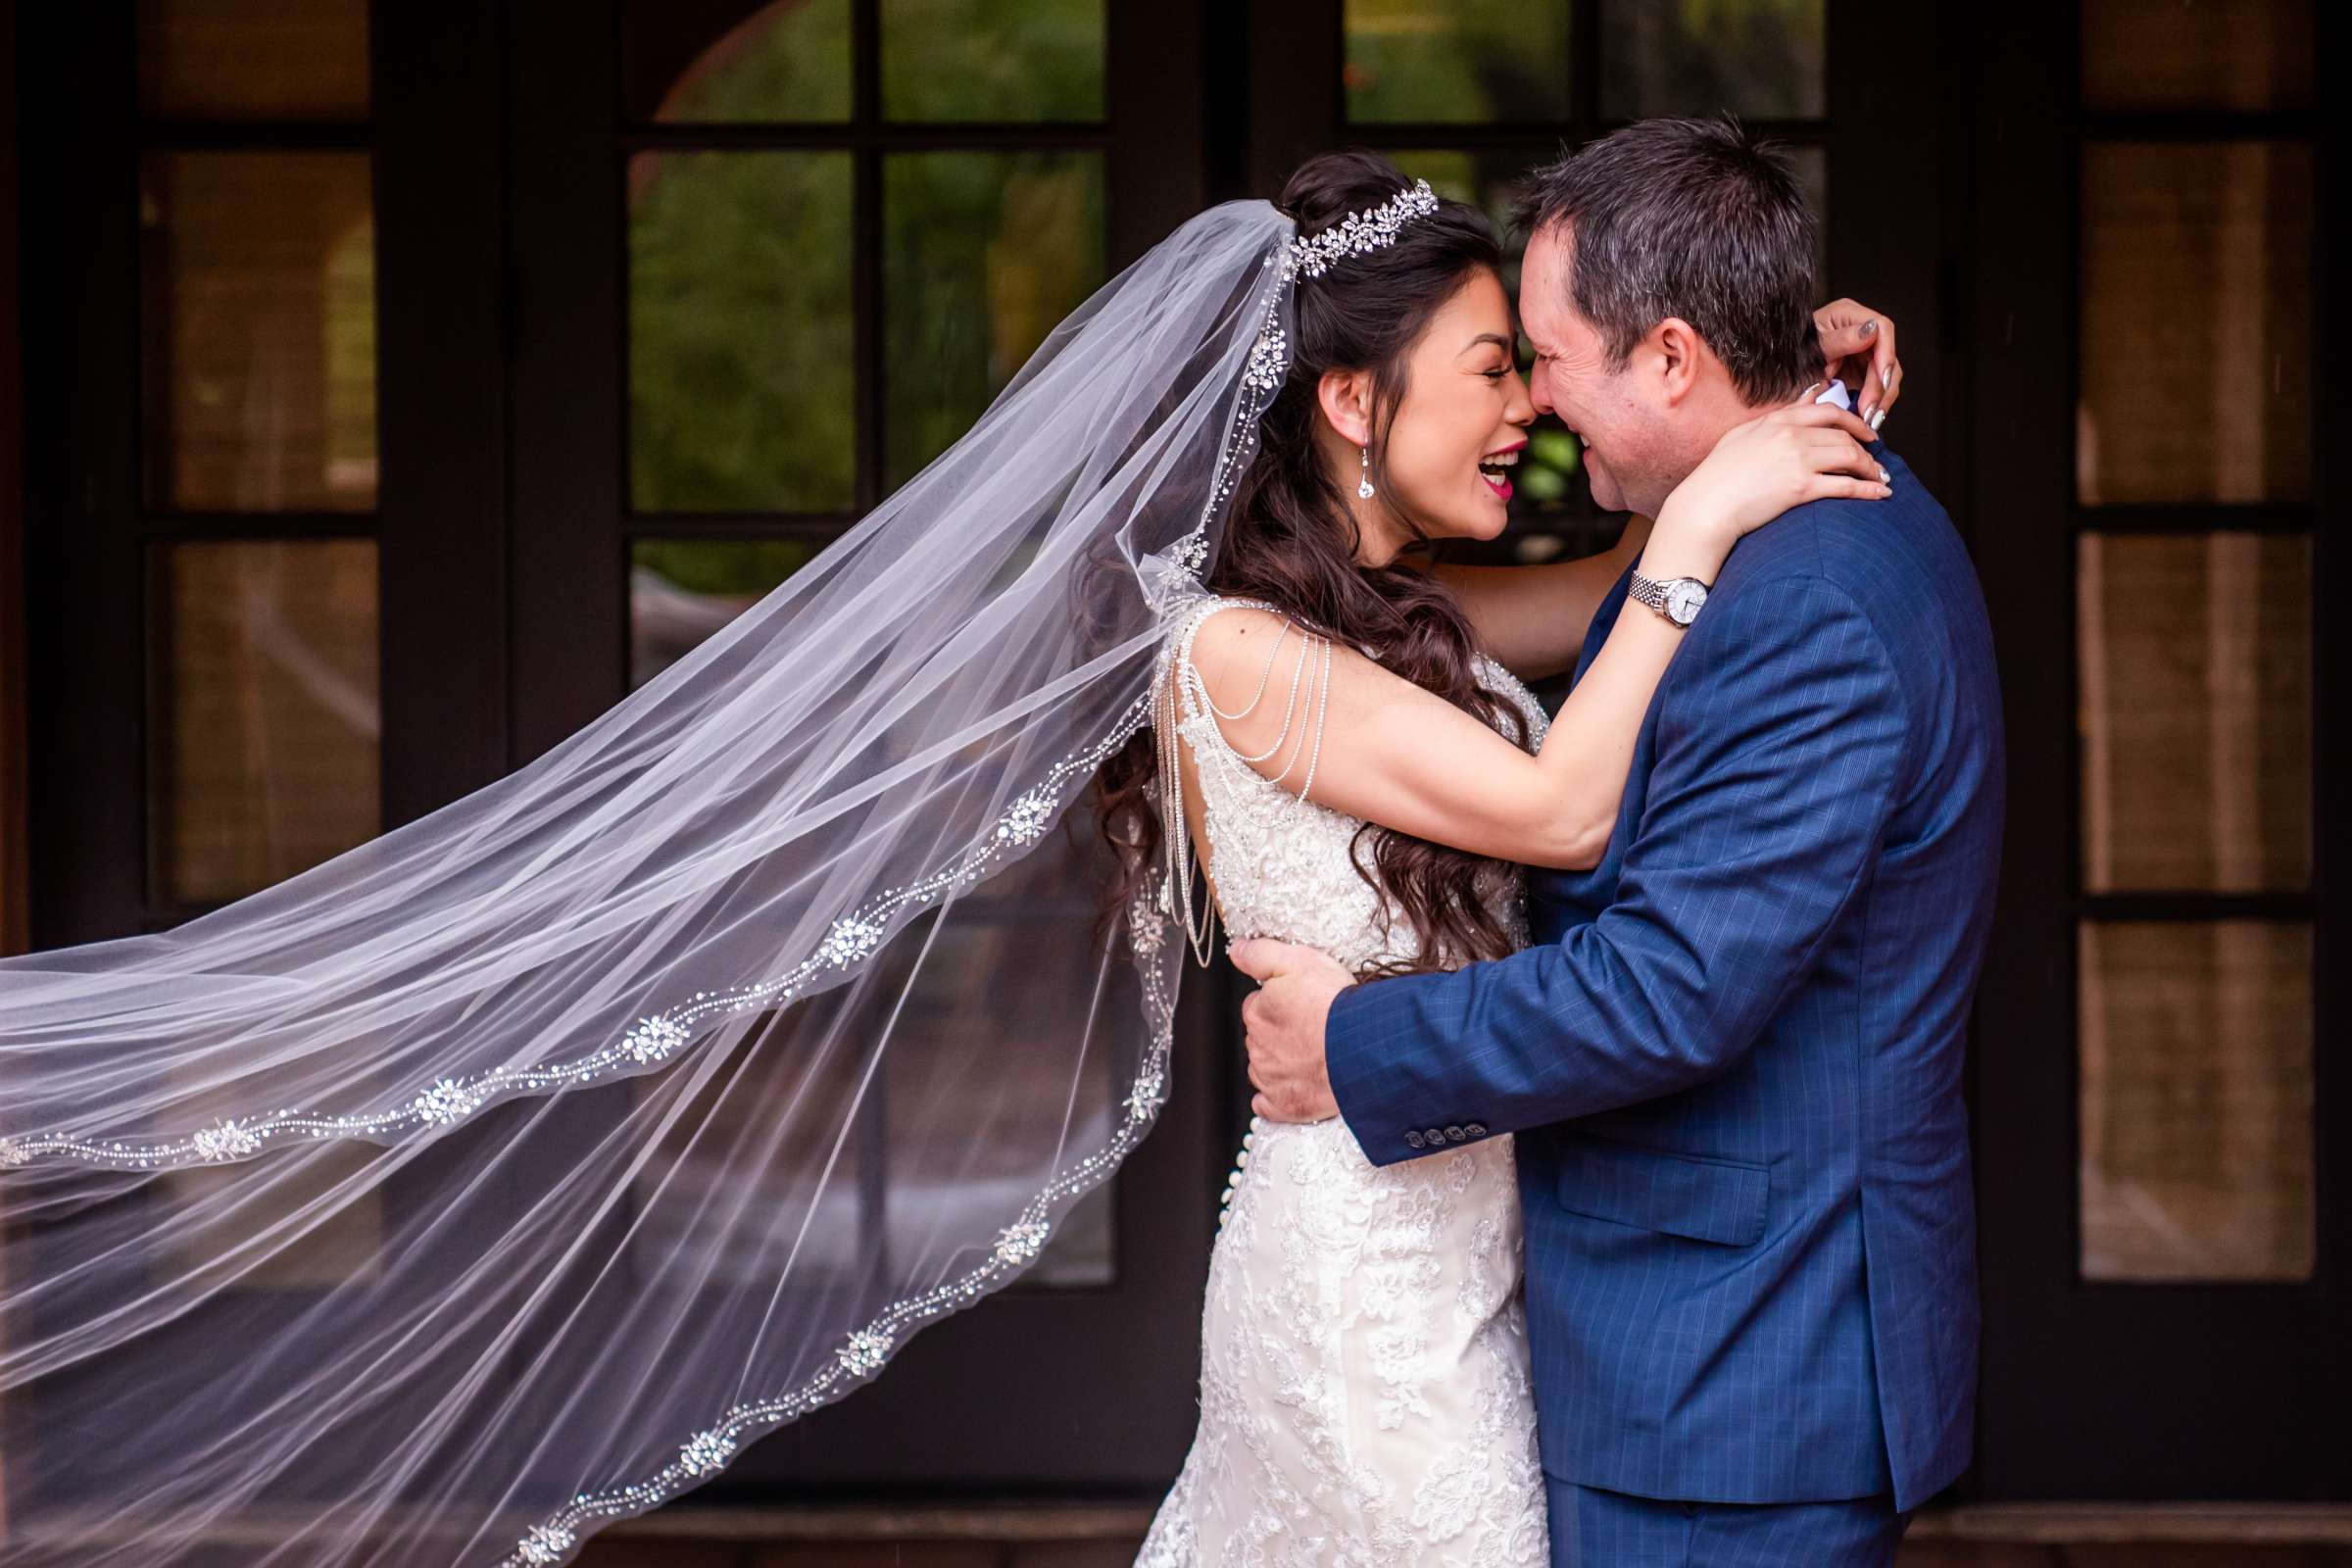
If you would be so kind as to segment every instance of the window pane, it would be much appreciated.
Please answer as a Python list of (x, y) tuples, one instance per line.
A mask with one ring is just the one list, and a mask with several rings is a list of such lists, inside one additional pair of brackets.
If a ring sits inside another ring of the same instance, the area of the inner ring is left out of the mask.
[(375, 503), (377, 470), (372, 221), (368, 155), (342, 152), (162, 152), (142, 163), (147, 499), (159, 509), (237, 511), (368, 510)]
[(639, 511), (836, 511), (854, 504), (856, 440), (850, 155), (838, 152), (641, 153), (629, 162), (630, 249), (629, 340), (631, 495)]
[(1105, 278), (1102, 163), (1100, 154), (945, 152), (888, 156), (885, 162), (885, 436), (888, 483), (902, 483), (962, 434), (1056, 323)]
[(2238, 532), (2189, 536), (2085, 535), (2078, 549), (2084, 886), (2090, 891), (2292, 891), (2308, 887), (2311, 873), (2311, 541)]
[[(383, 1190), (362, 1180), (386, 1156), (379, 1145), (337, 1142), (277, 1151), (302, 1164), (300, 1179), (274, 1180), (257, 1193), (236, 1169), (203, 1166), (158, 1171), (166, 1216), (152, 1230), (171, 1270), (216, 1270), (233, 1293), (328, 1289), (354, 1279), (380, 1279), (384, 1260)], [(183, 1108), (190, 1117), (203, 1115), (208, 1099), (219, 1104), (219, 1116), (240, 1115), (251, 1107), (240, 1096), (217, 1092), (209, 1097), (191, 1096)], [(266, 1254), (256, 1261), (255, 1238), (263, 1234), (272, 1238)]]
[[(1091, 1149), (1108, 1142), (1121, 1109), (1106, 1050), (1088, 1053), (1076, 1082), (1071, 1081), (1067, 1040), (1033, 1043), (1019, 1020), (1037, 1017), (1021, 999), (1037, 995), (1085, 996), (1095, 991), (1102, 950), (1080, 942), (1038, 942), (1038, 911), (1088, 909), (1109, 868), (1059, 838), (986, 888), (986, 907), (968, 896), (936, 940), (893, 1028), (893, 1047), (886, 1057), (889, 1212), (893, 1227), (919, 1237), (953, 1207), (977, 1203), (997, 1212), (1016, 1212), (1051, 1175), (1033, 1161), (1069, 1115), (1068, 1146)], [(1115, 1253), (1108, 1185), (1084, 1200), (1056, 1229), (1022, 1284), (1101, 1288), (1115, 1282)], [(1004, 1157), (1012, 1150), (1029, 1152), (1029, 1160)], [(1128, 1002), (1123, 992), (1105, 1007)]]
[(1570, 117), (1571, 44), (1569, 0), (1345, 0), (1345, 75), (1347, 119), (1359, 123), (1534, 122), (1560, 121)]
[(205, 542), (163, 546), (150, 556), (148, 826), (151, 896), (160, 902), (205, 904), (229, 900), (282, 880), (380, 833), (376, 548), (371, 540)]
[(2315, 1254), (2312, 1125), (2312, 938), (2309, 926), (2250, 921), (2096, 923), (2083, 926), (2081, 945), (2081, 1266), (2084, 1278), (2113, 1280), (2300, 1279), (2311, 1276)]
[(1601, 114), (1608, 119), (1728, 111), (1771, 119), (1816, 119), (1824, 115), (1824, 0), (1722, 0), (1706, 5), (1637, 4), (1611, 6), (1602, 17)]
[(2082, 94), (2085, 107), (2105, 111), (2183, 108), (2256, 110), (2307, 108), (2312, 100), (2312, 0), (2231, 0), (2227, 4), (2151, 4), (2146, 0), (2083, 0), (2082, 11)]
[(631, 104), (634, 116), (665, 122), (846, 122), (852, 111), (852, 28), (850, 0), (778, 0), (758, 9), (681, 66), (662, 52), (659, 41), (669, 13), (634, 6), (623, 25)]
[(881, 0), (883, 113), (888, 120), (923, 122), (1099, 122), (1104, 118), (1105, 0)]
[(648, 682), (779, 584), (818, 552), (818, 542), (798, 537), (756, 540), (694, 540), (641, 539), (632, 544), (630, 581), (631, 688)]
[[(883, 977), (870, 991), (812, 994), (734, 1049), (741, 1058), (713, 1065), (707, 1074), (652, 1073), (629, 1081), (638, 1102), (666, 1107), (690, 1092), (696, 1102), (665, 1120), (678, 1131), (634, 1187), (641, 1210), (630, 1230), (635, 1264), (652, 1283), (675, 1274), (664, 1263), (680, 1248), (712, 1252), (720, 1278), (767, 1281), (792, 1268), (854, 1277), (891, 1254), (894, 1236), (916, 1250), (948, 1226), (985, 1237), (1012, 1221), (1076, 1149), (1101, 1147), (1123, 1113), (1106, 1050), (1086, 1052), (1074, 1077), (1072, 1040), (1040, 1041), (1028, 996), (1094, 996), (1102, 949), (1084, 942), (1037, 943), (1040, 914), (1053, 913), (1056, 933), (1095, 908), (1106, 868), (1091, 825), (1055, 835), (956, 903), (951, 920), (930, 911), (873, 957)], [(1094, 1190), (1065, 1215), (1020, 1285), (1098, 1287), (1115, 1282), (1113, 1182)], [(823, 1042), (889, 1040), (872, 1078), (858, 1053)], [(728, 1163), (760, 1170), (758, 1193), (719, 1185)], [(848, 1146), (833, 1153), (843, 1129), (814, 1109), (856, 1105)], [(1115, 978), (1102, 1009), (1136, 1005), (1128, 981)], [(793, 1095), (792, 1080), (813, 1073), (819, 1081)], [(771, 1226), (746, 1221), (755, 1212), (773, 1215)], [(812, 1205), (815, 1220), (803, 1234), (800, 1218)]]
[(2310, 495), (2311, 164), (2307, 147), (2247, 141), (2229, 144), (2110, 144), (2086, 146), (2082, 167), (2082, 289), (2078, 492), (2082, 504), (2298, 501)]
[[(1123, 1114), (1107, 1050), (1088, 1052), (1073, 1081), (1066, 1039), (1033, 1045), (1019, 1020), (1038, 1016), (1021, 999), (1037, 995), (1083, 996), (1095, 994), (1103, 952), (1098, 944), (1037, 941), (1040, 929), (1068, 930), (1067, 921), (1095, 909), (1109, 867), (1096, 824), (1089, 818), (1051, 835), (1033, 853), (956, 904), (956, 917), (939, 929), (893, 1023), (893, 1046), (885, 1061), (891, 1223), (919, 1235), (947, 1204), (980, 1201), (1014, 1210), (1042, 1186), (1045, 1172), (1034, 1164), (1006, 1160), (1004, 1151), (1054, 1149), (1066, 1115), (1068, 1148), (1097, 1148), (1107, 1141)], [(1072, 1207), (1022, 1284), (1102, 1287), (1115, 1282), (1111, 1184), (1104, 1184)], [(1122, 980), (1101, 1003), (1104, 1009), (1133, 1004)]]
[(139, 73), (143, 107), (150, 115), (203, 119), (365, 119), (368, 110), (368, 0), (140, 0), (138, 7)]

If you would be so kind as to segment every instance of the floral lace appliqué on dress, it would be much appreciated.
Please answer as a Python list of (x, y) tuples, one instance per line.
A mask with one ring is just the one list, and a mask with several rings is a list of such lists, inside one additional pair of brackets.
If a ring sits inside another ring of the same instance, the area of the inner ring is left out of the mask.
[[(1200, 1422), (1194, 1446), (1137, 1559), (1144, 1568), (1259, 1568), (1539, 1565), (1547, 1559), (1544, 1481), (1540, 1470), (1521, 1294), (1521, 1220), (1510, 1138), (1502, 1134), (1380, 1169), (1371, 1165), (1341, 1118), (1305, 1126), (1254, 1122), (1243, 1149), (1212, 1255), (1203, 1318)], [(1231, 940), (1263, 935), (1319, 948), (1349, 968), (1415, 955), (1413, 930), (1353, 866), (1356, 819), (1293, 794), (1258, 774), (1225, 740), (1190, 660), (1194, 636), (1210, 613), (1251, 602), (1208, 598), (1176, 617), (1168, 649), (1182, 735), (1195, 758), (1208, 840), (1208, 864)], [(1546, 718), (1533, 695), (1498, 665), (1482, 659), (1481, 679), (1524, 710), (1538, 744)], [(1515, 873), (1495, 880), (1495, 907), (1516, 939), (1525, 941), (1524, 883)]]

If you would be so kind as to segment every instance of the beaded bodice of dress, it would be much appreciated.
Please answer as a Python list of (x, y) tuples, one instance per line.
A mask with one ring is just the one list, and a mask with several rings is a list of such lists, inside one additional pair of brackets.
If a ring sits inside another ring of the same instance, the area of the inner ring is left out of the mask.
[[(1357, 840), (1362, 819), (1339, 811), (1289, 790), (1260, 774), (1227, 743), (1191, 656), (1199, 630), (1210, 615), (1235, 607), (1279, 612), (1257, 600), (1205, 595), (1172, 618), (1162, 675), (1174, 683), (1180, 734), (1195, 760), (1208, 840), (1204, 855), (1229, 940), (1264, 936), (1316, 948), (1352, 971), (1418, 959), (1417, 934), (1368, 873), (1372, 870), (1371, 839)], [(1498, 662), (1479, 655), (1481, 682), (1518, 706), (1528, 721), (1531, 748), (1541, 744), (1548, 717), (1531, 691)], [(1491, 866), (1487, 895), (1516, 945), (1525, 943), (1524, 875), (1515, 866)], [(1277, 685), (1288, 677), (1288, 666), (1273, 677)]]

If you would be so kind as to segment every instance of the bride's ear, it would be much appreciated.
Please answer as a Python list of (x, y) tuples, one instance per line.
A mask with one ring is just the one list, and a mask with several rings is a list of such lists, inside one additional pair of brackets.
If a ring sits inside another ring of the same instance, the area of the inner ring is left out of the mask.
[(1317, 385), (1318, 404), (1324, 419), (1344, 441), (1359, 447), (1368, 444), (1371, 430), (1372, 375), (1369, 371), (1332, 369), (1322, 373)]

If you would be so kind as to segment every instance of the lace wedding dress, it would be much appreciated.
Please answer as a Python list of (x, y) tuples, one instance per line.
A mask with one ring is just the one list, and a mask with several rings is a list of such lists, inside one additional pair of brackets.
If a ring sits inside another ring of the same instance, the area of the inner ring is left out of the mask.
[[(1303, 1126), (1252, 1121), (1230, 1185), (1212, 1256), (1203, 1319), (1200, 1428), (1183, 1469), (1153, 1522), (1137, 1562), (1144, 1568), (1442, 1565), (1542, 1564), (1546, 1558), (1546, 1525), (1520, 1291), (1522, 1230), (1510, 1137), (1497, 1135), (1380, 1169), (1370, 1165), (1342, 1118)], [(1225, 740), (1190, 656), (1197, 631), (1213, 612), (1255, 601), (1208, 598), (1176, 616), (1169, 643), (1181, 735), (1194, 756), (1209, 843), (1204, 851), (1230, 940), (1264, 935), (1318, 948), (1348, 967), (1414, 956), (1415, 933), (1353, 865), (1356, 819), (1293, 794), (1258, 774)], [(1539, 743), (1546, 715), (1523, 684), (1482, 655), (1482, 680), (1522, 709)], [(1491, 897), (1515, 938), (1525, 941), (1524, 884), (1514, 868), (1497, 871)]]

